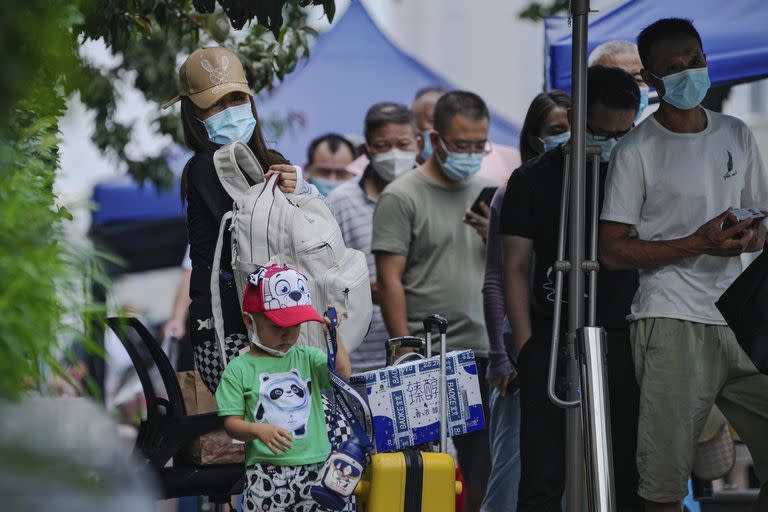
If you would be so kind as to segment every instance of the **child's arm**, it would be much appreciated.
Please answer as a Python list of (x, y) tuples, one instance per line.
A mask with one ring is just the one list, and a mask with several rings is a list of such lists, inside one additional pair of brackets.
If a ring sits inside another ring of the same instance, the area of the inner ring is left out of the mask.
[(352, 372), (350, 359), (344, 343), (340, 334), (340, 332), (337, 336), (338, 351), (336, 361), (336, 370), (343, 379), (349, 380)]
[(247, 442), (257, 439), (261, 441), (276, 455), (278, 455), (278, 450), (285, 452), (291, 447), (291, 443), (293, 439), (290, 433), (283, 428), (273, 424), (257, 423), (251, 423), (244, 421), (243, 416), (224, 416), (224, 426), (225, 430), (229, 436), (240, 441)]
[[(349, 380), (352, 372), (349, 356), (343, 341), (340, 331), (337, 330), (337, 348), (336, 363), (335, 367), (338, 374), (345, 380)], [(330, 325), (330, 320), (326, 317), (324, 317), (325, 325), (326, 331)]]

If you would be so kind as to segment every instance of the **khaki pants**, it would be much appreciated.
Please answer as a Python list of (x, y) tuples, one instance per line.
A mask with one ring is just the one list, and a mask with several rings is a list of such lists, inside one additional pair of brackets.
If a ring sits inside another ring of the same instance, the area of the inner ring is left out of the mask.
[(713, 403), (719, 407), (748, 446), (753, 457), (757, 474), (763, 484), (768, 476), (768, 376), (760, 373), (739, 346), (732, 331), (726, 326), (705, 324), (668, 318), (648, 318), (633, 322), (629, 327), (636, 375), (640, 388), (640, 411), (637, 460), (640, 479), (638, 494), (647, 500), (664, 503), (680, 501), (687, 493), (687, 482), (692, 468), (695, 442), (699, 437)]

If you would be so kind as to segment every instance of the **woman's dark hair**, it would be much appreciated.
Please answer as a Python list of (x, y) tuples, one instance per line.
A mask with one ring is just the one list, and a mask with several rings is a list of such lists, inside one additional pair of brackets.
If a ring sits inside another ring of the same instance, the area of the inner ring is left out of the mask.
[(566, 92), (559, 90), (553, 90), (548, 92), (543, 92), (537, 95), (531, 103), (527, 112), (520, 134), (520, 140), (519, 147), (522, 161), (524, 162), (540, 154), (541, 150), (533, 145), (531, 141), (537, 139), (543, 128), (549, 113), (558, 106), (567, 110), (571, 108), (571, 98)]
[[(196, 153), (208, 151), (214, 151), (221, 146), (210, 140), (203, 124), (196, 116), (194, 103), (187, 97), (181, 97), (181, 118), (185, 144)], [(251, 99), (251, 108), (257, 124), (248, 145), (265, 171), (270, 165), (290, 163), (278, 152), (268, 148), (261, 131), (258, 116), (254, 102)], [(189, 161), (184, 169), (181, 180), (181, 192), (182, 202), (186, 201), (188, 186), (187, 176)]]

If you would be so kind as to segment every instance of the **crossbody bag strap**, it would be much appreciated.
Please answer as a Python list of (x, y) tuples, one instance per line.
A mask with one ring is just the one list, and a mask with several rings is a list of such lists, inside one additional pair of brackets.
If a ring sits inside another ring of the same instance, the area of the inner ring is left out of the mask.
[[(338, 318), (335, 308), (331, 307), (326, 312), (331, 324), (326, 335), (328, 350), (328, 365), (331, 381), (339, 393), (334, 393), (334, 410), (337, 405), (346, 418), (359, 441), (366, 450), (372, 450), (372, 440), (373, 435), (372, 418), (369, 406), (363, 397), (337, 373), (336, 368)], [(361, 424), (349, 403), (350, 398), (357, 402), (363, 414), (363, 424)]]

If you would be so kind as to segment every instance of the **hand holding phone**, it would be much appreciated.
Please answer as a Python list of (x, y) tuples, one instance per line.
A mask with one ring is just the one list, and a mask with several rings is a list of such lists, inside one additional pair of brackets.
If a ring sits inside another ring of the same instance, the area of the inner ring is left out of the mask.
[(478, 215), (486, 216), (486, 214), (481, 207), (480, 204), (482, 201), (488, 207), (490, 207), (491, 202), (496, 191), (498, 187), (484, 187), (481, 191), (475, 200), (470, 209), (470, 210)]
[[(723, 230), (726, 230), (735, 225), (747, 220), (752, 220), (752, 223), (750, 224), (748, 229), (752, 229), (765, 218), (765, 214), (761, 211), (753, 208), (741, 208), (739, 209), (733, 209), (729, 214), (723, 224)], [(741, 234), (736, 237), (739, 238)]]

